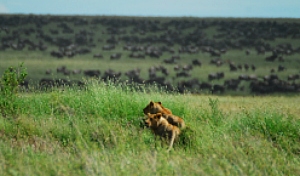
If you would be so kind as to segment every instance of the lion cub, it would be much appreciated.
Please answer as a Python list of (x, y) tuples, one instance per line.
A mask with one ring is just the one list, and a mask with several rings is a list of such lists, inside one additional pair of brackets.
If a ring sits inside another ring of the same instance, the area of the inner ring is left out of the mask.
[(171, 124), (164, 118), (162, 118), (162, 114), (161, 113), (153, 114), (148, 113), (147, 115), (147, 119), (145, 121), (145, 125), (151, 129), (154, 133), (156, 135), (166, 139), (169, 140), (169, 147), (168, 151), (170, 151), (173, 146), (174, 140), (177, 139), (180, 133), (180, 129), (176, 126)]
[(181, 128), (181, 129), (185, 128), (185, 124), (183, 119), (175, 115), (173, 115), (170, 109), (164, 107), (161, 102), (156, 102), (150, 101), (150, 102), (143, 110), (144, 114), (147, 115), (148, 113), (153, 114), (161, 113), (164, 118), (171, 124)]

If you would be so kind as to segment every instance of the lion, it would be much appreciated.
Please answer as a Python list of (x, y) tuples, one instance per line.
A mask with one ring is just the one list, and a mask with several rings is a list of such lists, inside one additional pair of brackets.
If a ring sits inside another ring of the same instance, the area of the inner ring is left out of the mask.
[(172, 114), (172, 111), (169, 109), (164, 107), (161, 102), (156, 102), (150, 101), (150, 102), (143, 110), (144, 114), (147, 115), (148, 113), (153, 114), (159, 113), (168, 114)]
[(162, 114), (162, 115), (169, 123), (178, 127), (181, 129), (184, 129), (186, 127), (185, 123), (183, 119), (175, 115), (171, 114)]
[(181, 129), (185, 128), (185, 124), (183, 119), (175, 115), (173, 115), (171, 110), (167, 108), (164, 107), (161, 102), (156, 102), (150, 101), (150, 102), (143, 110), (144, 114), (147, 115), (148, 113), (153, 114), (161, 113), (164, 118), (171, 124), (181, 128)]
[(145, 125), (151, 129), (154, 133), (156, 136), (160, 136), (161, 138), (169, 140), (169, 147), (168, 151), (170, 151), (172, 149), (174, 141), (177, 140), (181, 132), (179, 128), (176, 126), (171, 124), (164, 118), (163, 117), (161, 113), (153, 114), (148, 113), (147, 115), (147, 119), (145, 121)]

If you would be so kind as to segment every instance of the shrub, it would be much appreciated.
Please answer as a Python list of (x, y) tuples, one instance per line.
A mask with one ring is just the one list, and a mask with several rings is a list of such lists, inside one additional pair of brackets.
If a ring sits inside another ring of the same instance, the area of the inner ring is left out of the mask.
[(17, 115), (17, 109), (18, 109), (16, 101), (17, 101), (17, 96), (19, 89), (19, 85), (24, 82), (25, 79), (27, 75), (26, 69), (22, 67), (24, 66), (22, 62), (18, 67), (10, 67), (6, 69), (0, 81), (0, 111), (3, 117), (5, 117), (9, 116), (16, 117)]

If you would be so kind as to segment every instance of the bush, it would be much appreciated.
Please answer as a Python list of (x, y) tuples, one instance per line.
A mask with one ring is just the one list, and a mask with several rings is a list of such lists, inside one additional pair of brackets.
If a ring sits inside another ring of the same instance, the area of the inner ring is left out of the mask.
[(0, 81), (0, 111), (3, 117), (12, 116), (12, 117), (16, 117), (17, 115), (17, 111), (18, 109), (16, 101), (17, 101), (17, 95), (19, 91), (19, 85), (24, 82), (25, 79), (27, 75), (26, 69), (22, 67), (24, 66), (22, 62), (18, 67), (10, 67), (6, 69)]

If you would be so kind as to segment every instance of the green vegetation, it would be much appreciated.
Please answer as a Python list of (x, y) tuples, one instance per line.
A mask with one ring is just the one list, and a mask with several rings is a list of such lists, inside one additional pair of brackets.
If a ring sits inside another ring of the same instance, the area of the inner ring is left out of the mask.
[[(0, 98), (0, 175), (169, 175), (300, 175), (300, 117), (300, 98), (298, 93), (284, 94), (275, 94), (264, 96), (249, 95), (249, 82), (243, 81), (239, 86), (245, 90), (227, 91), (221, 96), (212, 95), (203, 91), (196, 95), (187, 93), (168, 92), (156, 86), (135, 85), (125, 81), (120, 84), (87, 79), (83, 73), (67, 75), (55, 72), (58, 67), (65, 66), (68, 70), (81, 69), (99, 69), (102, 75), (108, 69), (122, 72), (121, 79), (126, 79), (125, 72), (137, 68), (141, 69), (141, 78), (149, 79), (148, 68), (163, 65), (163, 60), (179, 54), (179, 43), (172, 46), (176, 53), (164, 52), (160, 58), (129, 59), (130, 51), (123, 50), (124, 41), (119, 41), (113, 51), (102, 50), (102, 47), (113, 34), (108, 33), (109, 26), (91, 23), (99, 17), (61, 17), (61, 21), (73, 29), (74, 33), (63, 33), (59, 23), (51, 22), (51, 16), (17, 16), (16, 21), (8, 21), (7, 27), (1, 25), (0, 38), (7, 40), (2, 45), (0, 59), (1, 91)], [(209, 63), (213, 57), (209, 53), (201, 52), (189, 54), (181, 53), (177, 64), (181, 65), (190, 64), (194, 58), (202, 61), (202, 66), (193, 68), (190, 79), (195, 78), (208, 83), (208, 73), (224, 72), (226, 79), (237, 79), (240, 74), (256, 74), (260, 80), (273, 69), (280, 79), (286, 80), (289, 74), (299, 74), (300, 63), (298, 51), (290, 55), (284, 55), (284, 61), (265, 62), (265, 58), (271, 55), (270, 50), (263, 55), (256, 53), (255, 46), (247, 48), (231, 49), (222, 55), (223, 65), (218, 67)], [(160, 140), (156, 140), (150, 130), (141, 127), (141, 120), (144, 116), (142, 110), (151, 100), (160, 101), (175, 114), (183, 118), (188, 127), (180, 136), (180, 141), (174, 144), (174, 149), (168, 153), (166, 147)], [(78, 48), (89, 48), (92, 52), (71, 57), (56, 58), (51, 56), (49, 52), (59, 50), (58, 46), (53, 44), (59, 38), (74, 40), (74, 38), (81, 30), (93, 34), (88, 35), (92, 45), (82, 45)], [(219, 28), (216, 24), (220, 22), (266, 22), (275, 21), (281, 24), (289, 23), (298, 25), (299, 19), (259, 19), (173, 18), (185, 23), (202, 21), (215, 22), (212, 26), (201, 28), (201, 33), (205, 34), (205, 40), (221, 41), (226, 35), (220, 38), (216, 37)], [(37, 82), (43, 78), (52, 78), (81, 79), (87, 83), (85, 87), (76, 88), (64, 87), (55, 87), (44, 92), (34, 88), (24, 91), (16, 88), (25, 78), (31, 82)], [(294, 38), (278, 36), (272, 40), (259, 40), (274, 46), (281, 44), (291, 44), (295, 50), (300, 47), (299, 36)], [(12, 49), (11, 45), (27, 39), (36, 44), (42, 41), (48, 48), (44, 50), (30, 50), (28, 46), (21, 50)], [(119, 19), (126, 20), (149, 21), (162, 23), (173, 20), (169, 18), (108, 17), (100, 17), (117, 23)], [(132, 26), (122, 26), (127, 35), (135, 35), (139, 37), (158, 36), (167, 31), (163, 28), (156, 32), (148, 31), (144, 34), (134, 31)], [(238, 64), (255, 64), (256, 71), (243, 69), (236, 72), (229, 71), (228, 61)], [(165, 80), (174, 84), (186, 78), (174, 78), (176, 74), (174, 70), (175, 64), (164, 64), (170, 73)], [(181, 35), (189, 35), (196, 27), (188, 28), (172, 25), (165, 28), (172, 31), (181, 30)], [(118, 60), (110, 60), (110, 54), (122, 51), (122, 57)], [(76, 25), (76, 19), (88, 20), (89, 25)], [(224, 79), (210, 81), (211, 84), (224, 84)], [(280, 64), (287, 69), (280, 72), (276, 70)], [(94, 53), (101, 53), (103, 58), (93, 58)], [(50, 42), (45, 39), (47, 35), (55, 39)], [(58, 34), (51, 34), (51, 30), (59, 29)], [(239, 33), (238, 29), (232, 28), (230, 32)], [(157, 47), (165, 43), (151, 43)], [(12, 67), (21, 62), (25, 64), (17, 67)], [(299, 85), (300, 78), (292, 82)], [(53, 70), (51, 74), (44, 73), (49, 69)], [(125, 34), (117, 34), (115, 36), (121, 38)], [(32, 20), (29, 24), (22, 19)], [(242, 38), (232, 39), (232, 43)], [(246, 49), (250, 51), (249, 55), (245, 54)], [(32, 33), (23, 31), (36, 30)], [(163, 76), (160, 71), (156, 76)], [(9, 32), (5, 32), (8, 25)], [(5, 48), (6, 43), (9, 47)]]
[(6, 117), (7, 116), (11, 116), (15, 117), (17, 114), (17, 110), (20, 109), (16, 106), (15, 102), (17, 101), (17, 95), (19, 91), (19, 85), (21, 85), (24, 81), (27, 75), (27, 74), (24, 68), (23, 69), (23, 64), (20, 64), (19, 67), (15, 68), (13, 67), (9, 67), (4, 73), (1, 79), (0, 80), (0, 111), (2, 115), (2, 116)]
[[(1, 138), (0, 169), (1, 175), (142, 175), (267, 175), (298, 175), (300, 160), (299, 155), (300, 147), (299, 138), (300, 134), (299, 107), (299, 97), (239, 97), (195, 96), (187, 94), (181, 95), (153, 88), (124, 85), (105, 84), (97, 81), (91, 81), (85, 89), (59, 89), (46, 93), (29, 93), (19, 94), (16, 103), (20, 108), (18, 119), (0, 118), (0, 134)], [(190, 139), (189, 144), (176, 143), (173, 150), (168, 154), (165, 147), (161, 147), (159, 140), (155, 140), (149, 129), (140, 128), (140, 120), (143, 116), (142, 109), (151, 101), (161, 101), (177, 115), (183, 117), (190, 129), (190, 133), (185, 131), (181, 137)]]

